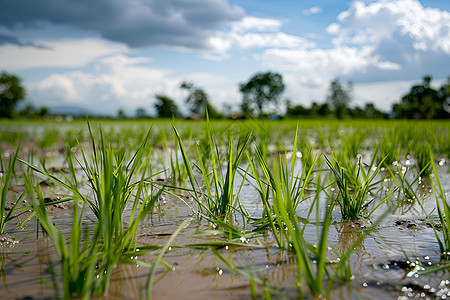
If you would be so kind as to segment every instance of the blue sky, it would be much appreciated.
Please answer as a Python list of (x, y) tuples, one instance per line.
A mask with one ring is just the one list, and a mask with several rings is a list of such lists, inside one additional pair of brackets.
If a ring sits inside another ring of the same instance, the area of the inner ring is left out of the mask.
[(175, 99), (183, 110), (186, 93), (178, 87), (181, 81), (188, 80), (205, 89), (214, 105), (220, 110), (226, 104), (237, 110), (242, 99), (237, 86), (258, 72), (274, 71), (282, 74), (287, 87), (283, 97), (295, 104), (310, 106), (313, 101), (324, 103), (330, 81), (337, 77), (344, 81), (350, 80), (354, 82), (353, 105), (362, 105), (368, 101), (385, 111), (426, 74), (432, 75), (435, 87), (443, 83), (450, 74), (450, 1), (385, 0), (365, 1), (290, 1), (168, 0), (162, 1), (136, 0), (132, 1), (110, 0), (0, 0), (0, 69), (19, 75), (27, 90), (27, 101), (39, 106), (76, 106), (107, 114), (116, 114), (119, 108), (125, 109), (128, 115), (133, 115), (139, 106), (153, 114), (154, 94), (164, 94)]

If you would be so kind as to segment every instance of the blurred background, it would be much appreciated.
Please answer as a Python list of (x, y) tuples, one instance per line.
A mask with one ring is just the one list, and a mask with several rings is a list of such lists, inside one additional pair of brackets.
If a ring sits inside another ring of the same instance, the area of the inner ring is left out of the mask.
[[(251, 116), (274, 118), (289, 117), (376, 118), (449, 118), (445, 110), (448, 105), (450, 67), (450, 2), (406, 0), (386, 1), (253, 1), (199, 0), (135, 1), (15, 0), (0, 0), (0, 70), (4, 71), (0, 87), (3, 117), (61, 115), (84, 116), (85, 112), (96, 117), (139, 118), (175, 116), (201, 118), (208, 102), (212, 117), (244, 118)], [(21, 86), (23, 92), (7, 90), (14, 82)]]

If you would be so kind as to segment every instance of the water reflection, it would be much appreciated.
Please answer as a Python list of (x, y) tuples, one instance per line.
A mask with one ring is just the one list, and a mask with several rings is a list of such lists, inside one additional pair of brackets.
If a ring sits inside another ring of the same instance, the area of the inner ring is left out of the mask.
[(362, 231), (365, 224), (369, 222), (361, 220), (357, 222), (350, 221), (333, 223), (338, 234), (338, 241), (335, 249), (338, 253), (343, 254), (348, 251), (354, 248), (353, 253), (360, 257), (367, 255), (367, 251), (365, 250), (364, 243), (362, 240), (363, 235)]

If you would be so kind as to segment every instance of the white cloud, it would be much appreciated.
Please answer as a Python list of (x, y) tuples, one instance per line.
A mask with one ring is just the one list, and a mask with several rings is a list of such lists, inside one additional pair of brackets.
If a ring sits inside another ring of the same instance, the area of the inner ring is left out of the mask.
[(334, 35), (339, 33), (340, 29), (340, 28), (339, 24), (335, 23), (333, 23), (329, 25), (326, 29), (326, 31), (330, 34), (334, 34)]
[(390, 112), (392, 107), (392, 103), (398, 103), (403, 95), (407, 93), (410, 88), (415, 82), (413, 81), (398, 80), (396, 81), (385, 81), (369, 83), (360, 83), (354, 85), (354, 97), (352, 105), (357, 105), (361, 107), (365, 105), (365, 103), (374, 103), (377, 108), (381, 110), (386, 112)]
[(148, 61), (148, 58), (129, 58), (123, 55), (112, 55), (101, 60), (97, 63), (93, 72), (88, 72), (76, 71), (63, 74), (54, 74), (47, 77), (41, 81), (29, 87), (29, 94), (30, 98), (44, 105), (54, 106), (57, 105), (85, 105), (106, 113), (111, 113), (116, 111), (119, 105), (124, 108), (141, 106), (147, 106), (152, 101), (155, 93), (167, 93), (178, 90), (176, 88), (179, 82), (170, 78), (167, 71), (136, 66), (137, 63)]
[(356, 72), (364, 72), (371, 66), (382, 69), (398, 69), (401, 67), (394, 63), (382, 61), (376, 56), (373, 56), (371, 47), (366, 46), (361, 48), (343, 46), (330, 49), (319, 49), (321, 48), (292, 50), (293, 49), (269, 49), (264, 52), (262, 56), (262, 60), (268, 67), (282, 70), (299, 72), (307, 76), (321, 78), (328, 80), (336, 76), (343, 75), (347, 75)]
[(256, 48), (276, 47), (285, 48), (307, 48), (315, 46), (315, 44), (306, 40), (306, 39), (297, 36), (291, 35), (281, 32), (271, 33), (264, 34), (250, 33), (239, 35), (232, 36), (232, 41), (239, 47), (243, 49)]
[(307, 9), (304, 9), (302, 12), (303, 15), (310, 15), (317, 14), (322, 12), (322, 8), (319, 6), (313, 6)]
[(56, 67), (81, 67), (94, 60), (103, 56), (128, 50), (125, 46), (100, 39), (87, 38), (85, 39), (66, 39), (55, 41), (40, 41), (45, 47), (38, 48), (33, 46), (21, 46), (10, 44), (5, 44), (0, 46), (0, 68), (13, 70), (29, 68)]
[(393, 44), (399, 37), (403, 39), (402, 43), (409, 43), (415, 51), (429, 51), (450, 54), (450, 13), (436, 8), (424, 8), (420, 2), (416, 0), (404, 0), (392, 1), (382, 0), (366, 4), (360, 1), (354, 2), (350, 9), (341, 13), (338, 17), (339, 26), (330, 25), (327, 32), (338, 35), (334, 42), (337, 44), (346, 44), (350, 43), (361, 44), (369, 44), (377, 45), (391, 41)]
[[(368, 69), (393, 70), (399, 70), (400, 66), (391, 62), (383, 61), (377, 56), (373, 54), (373, 50), (369, 45), (362, 48), (343, 46), (327, 49), (322, 49), (318, 48), (293, 50), (294, 49), (267, 49), (260, 58), (264, 66), (281, 72), (286, 83), (287, 89), (286, 97), (290, 98), (295, 102), (299, 102), (303, 105), (310, 106), (312, 101), (322, 103), (325, 101), (330, 81), (337, 77), (345, 76), (347, 78), (352, 78), (354, 74), (366, 72)], [(399, 100), (399, 95), (407, 89), (403, 83), (395, 83), (380, 92), (376, 89), (383, 87), (387, 83), (383, 82), (373, 88), (359, 83), (355, 83), (355, 89), (353, 105), (358, 105), (362, 106), (365, 102), (374, 102), (378, 108), (389, 111), (391, 103)]]
[(233, 23), (231, 27), (233, 32), (239, 33), (243, 32), (254, 31), (260, 31), (258, 32), (267, 31), (271, 32), (278, 31), (281, 27), (282, 23), (278, 20), (266, 18), (261, 18), (250, 16), (246, 16), (240, 21)]
[(400, 70), (401, 68), (402, 67), (398, 64), (392, 62), (384, 61), (378, 62), (374, 65), (380, 69), (385, 70)]
[[(264, 44), (269, 47), (259, 57), (265, 66), (287, 72), (297, 72), (311, 77), (322, 78), (322, 83), (336, 76), (353, 76), (357, 74), (384, 74), (381, 72), (410, 72), (412, 64), (421, 72), (425, 68), (424, 61), (430, 62), (433, 58), (427, 53), (439, 53), (450, 54), (450, 13), (432, 8), (425, 8), (416, 0), (400, 0), (396, 1), (380, 0), (367, 3), (355, 1), (349, 9), (340, 13), (336, 22), (330, 24), (325, 30), (330, 34), (336, 36), (332, 47), (328, 49), (316, 47), (313, 43), (306, 40), (288, 45), (284, 42), (285, 47), (281, 47), (272, 41)], [(443, 58), (437, 56), (435, 60)]]
[(98, 62), (93, 71), (76, 71), (63, 74), (53, 74), (34, 84), (28, 84), (27, 89), (29, 98), (40, 105), (53, 106), (63, 106), (67, 105), (84, 107), (100, 113), (114, 115), (120, 107), (130, 115), (134, 113), (137, 107), (143, 107), (149, 112), (153, 112), (154, 94), (164, 94), (175, 99), (182, 112), (187, 113), (184, 103), (185, 95), (179, 87), (181, 80), (192, 80), (195, 84), (199, 84), (211, 97), (216, 108), (221, 109), (223, 103), (229, 103), (236, 104), (240, 98), (238, 89), (235, 81), (223, 76), (207, 73), (192, 73), (182, 77), (172, 75), (169, 71), (143, 66), (138, 66), (139, 63), (148, 62), (149, 58), (131, 58), (120, 54), (106, 57)]
[[(340, 13), (335, 22), (330, 24), (325, 30), (330, 34), (336, 36), (332, 47), (327, 49), (317, 47), (301, 48), (286, 48), (274, 47), (266, 50), (258, 57), (262, 62), (264, 66), (280, 71), (296, 80), (298, 86), (302, 87), (298, 95), (303, 98), (307, 93), (310, 100), (316, 93), (310, 90), (310, 86), (318, 88), (325, 86), (335, 77), (353, 78), (357, 83), (361, 78), (379, 81), (383, 81), (387, 77), (394, 78), (389, 74), (394, 74), (398, 77), (410, 78), (414, 77), (419, 78), (429, 69), (433, 70), (432, 64), (439, 66), (446, 62), (450, 63), (450, 13), (437, 9), (425, 8), (416, 0), (403, 0), (393, 1), (382, 0), (370, 2), (366, 4), (360, 1), (354, 2), (348, 10)], [(393, 93), (394, 97), (384, 97), (388, 99), (398, 99), (398, 93)], [(395, 87), (405, 87), (397, 83)]]
[(302, 37), (289, 34), (279, 31), (282, 24), (279, 20), (251, 17), (246, 17), (241, 21), (233, 24), (230, 31), (226, 32), (217, 32), (215, 36), (211, 37), (209, 41), (212, 51), (207, 54), (206, 58), (221, 59), (229, 57), (228, 52), (235, 47), (239, 49), (264, 48), (268, 48), (272, 47), (293, 49), (315, 47), (314, 43)]

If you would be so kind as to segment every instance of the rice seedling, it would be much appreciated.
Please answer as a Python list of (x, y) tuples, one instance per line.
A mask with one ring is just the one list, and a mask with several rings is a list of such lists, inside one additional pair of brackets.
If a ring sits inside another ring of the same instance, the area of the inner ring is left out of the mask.
[(64, 135), (64, 137), (63, 139), (66, 146), (67, 144), (67, 149), (70, 150), (74, 149), (77, 145), (77, 140), (83, 140), (83, 131), (79, 130), (77, 131), (71, 130), (67, 130)]
[(360, 179), (358, 178), (359, 174), (360, 162), (360, 158), (354, 157), (348, 157), (347, 153), (343, 151), (336, 152), (338, 153), (334, 154), (337, 162), (342, 169), (347, 171), (342, 173), (346, 181), (348, 188), (353, 191), (356, 190), (360, 183)]
[[(270, 183), (271, 187), (274, 191), (273, 196), (273, 207), (277, 221), (280, 226), (279, 233), (279, 239), (285, 239), (285, 243), (282, 243), (287, 249), (295, 254), (297, 273), (296, 286), (301, 295), (304, 293), (303, 286), (305, 282), (310, 292), (315, 297), (324, 294), (324, 280), (327, 273), (326, 264), (326, 256), (328, 236), (330, 225), (332, 220), (333, 202), (327, 203), (325, 210), (325, 215), (321, 225), (322, 229), (319, 232), (319, 219), (316, 220), (316, 225), (318, 229), (317, 246), (313, 246), (309, 244), (304, 240), (303, 233), (306, 227), (300, 228), (294, 207), (293, 205), (286, 205), (283, 190), (285, 185), (283, 177), (279, 173), (275, 173)], [(321, 186), (317, 184), (317, 192), (315, 202), (317, 210), (317, 216), (319, 209), (319, 196)], [(309, 258), (311, 253), (314, 257), (314, 259)]]
[[(271, 229), (279, 247), (284, 248), (286, 247), (284, 235), (284, 231), (277, 228), (283, 228), (283, 224), (278, 205), (283, 205), (285, 210), (290, 209), (295, 212), (303, 197), (306, 187), (309, 182), (317, 157), (312, 163), (309, 169), (303, 168), (301, 173), (296, 173), (297, 146), (298, 128), (297, 126), (294, 144), (294, 148), (290, 156), (291, 162), (289, 167), (286, 155), (283, 159), (281, 153), (278, 157), (278, 161), (274, 161), (272, 169), (270, 168), (266, 158), (259, 147), (255, 145), (255, 153), (258, 164), (265, 178), (264, 181), (259, 174), (257, 167), (247, 151), (247, 156), (253, 175), (252, 177), (257, 184), (256, 188), (263, 203), (264, 210), (261, 219), (257, 220), (253, 224), (258, 230)], [(278, 202), (274, 201), (271, 205), (269, 199), (282, 199)], [(278, 189), (274, 188), (278, 184), (280, 185)], [(279, 177), (279, 183), (275, 180)]]
[[(66, 298), (77, 295), (87, 299), (91, 294), (98, 295), (103, 295), (108, 291), (109, 279), (116, 264), (125, 257), (132, 255), (141, 255), (137, 246), (137, 229), (139, 224), (152, 209), (165, 188), (161, 188), (154, 194), (152, 184), (148, 192), (148, 183), (151, 176), (145, 176), (148, 168), (148, 153), (144, 152), (149, 136), (149, 132), (141, 146), (128, 161), (124, 151), (117, 153), (111, 145), (107, 146), (100, 131), (100, 146), (96, 145), (89, 123), (88, 123), (92, 145), (93, 153), (89, 161), (80, 145), (82, 162), (78, 161), (85, 173), (95, 196), (95, 200), (90, 199), (81, 193), (75, 171), (73, 155), (71, 151), (67, 151), (71, 179), (62, 173), (64, 179), (60, 179), (48, 172), (45, 168), (41, 170), (30, 164), (26, 164), (32, 169), (51, 178), (73, 193), (76, 203), (81, 200), (91, 208), (98, 220), (92, 237), (85, 235), (82, 249), (78, 248), (81, 243), (81, 219), (75, 204), (71, 243), (67, 251), (62, 234), (57, 230), (49, 220), (45, 210), (45, 205), (39, 185), (36, 186), (39, 201), (33, 201), (33, 207), (43, 227), (54, 240), (63, 265), (63, 275), (64, 289)], [(124, 209), (131, 203), (131, 211), (127, 229), (123, 225)], [(26, 178), (29, 194), (35, 189), (30, 179)]]
[(74, 206), (72, 229), (70, 239), (69, 248), (66, 247), (65, 238), (50, 220), (46, 211), (44, 199), (40, 186), (32, 183), (31, 177), (27, 174), (25, 181), (30, 199), (34, 210), (42, 227), (53, 240), (61, 260), (63, 281), (64, 298), (68, 299), (74, 296), (79, 296), (83, 299), (89, 299), (91, 294), (98, 295), (102, 295), (106, 293), (110, 274), (114, 265), (117, 260), (110, 257), (102, 257), (101, 245), (98, 241), (98, 235), (96, 234), (90, 239), (88, 234), (84, 233), (84, 242), (81, 241), (82, 231), (81, 224), (81, 220), (77, 205)]
[(357, 181), (356, 186), (351, 190), (348, 184), (346, 173), (354, 171), (341, 167), (333, 152), (332, 153), (333, 162), (330, 161), (327, 156), (324, 155), (326, 162), (329, 167), (337, 185), (339, 190), (336, 200), (340, 207), (343, 220), (355, 220), (369, 217), (386, 201), (393, 195), (394, 191), (388, 195), (383, 199), (369, 212), (367, 210), (369, 206), (374, 200), (374, 199), (367, 201), (367, 196), (372, 187), (373, 187), (377, 184), (374, 180), (383, 164), (385, 159), (381, 159), (374, 171), (373, 168), (378, 150), (376, 149), (372, 156), (371, 162), (368, 166), (368, 171), (366, 172), (362, 163), (359, 160), (356, 176)]
[[(195, 176), (181, 138), (175, 126), (173, 126), (174, 133), (182, 155), (184, 165), (187, 172), (194, 198), (202, 215), (207, 219), (213, 223), (217, 220), (227, 220), (239, 201), (235, 196), (235, 179), (244, 150), (249, 139), (250, 135), (245, 139), (241, 145), (237, 145), (237, 154), (234, 153), (233, 137), (229, 136), (227, 148), (227, 160), (224, 160), (220, 154), (210, 126), (209, 120), (207, 120), (206, 129), (207, 130), (208, 146), (211, 150), (210, 154), (211, 166), (210, 164), (211, 172), (209, 172), (203, 161), (203, 159), (199, 145), (196, 146), (199, 169), (203, 178), (206, 192), (202, 192), (202, 188)], [(222, 168), (223, 164), (227, 165), (225, 174), (224, 176)], [(205, 201), (200, 200), (203, 196)]]
[[(101, 221), (97, 223), (93, 234), (89, 234), (86, 226), (83, 230), (80, 220), (84, 210), (85, 201), (81, 213), (79, 213), (78, 200), (74, 206), (72, 226), (68, 248), (63, 235), (50, 220), (45, 208), (44, 198), (39, 185), (34, 185), (28, 174), (25, 178), (29, 197), (41, 225), (53, 240), (61, 260), (64, 295), (65, 300), (76, 296), (82, 299), (90, 299), (90, 295), (99, 296), (107, 294), (110, 282), (111, 275), (118, 262), (122, 262), (135, 264), (136, 260), (130, 262), (129, 257), (140, 256), (146, 253), (141, 251), (147, 247), (130, 247), (130, 239), (136, 235), (137, 226), (153, 205), (159, 194), (144, 202), (137, 216), (121, 236), (116, 237), (113, 246), (105, 236), (109, 231), (104, 229), (105, 225)], [(185, 227), (190, 220), (185, 220), (163, 247), (153, 264), (139, 263), (151, 267), (148, 283), (148, 296), (156, 267), (165, 252), (181, 229)], [(142, 193), (139, 188), (137, 194)]]
[(270, 141), (271, 138), (270, 133), (271, 132), (270, 128), (270, 124), (263, 120), (253, 119), (248, 123), (244, 123), (248, 132), (252, 132), (255, 137), (254, 143), (255, 142), (256, 142), (258, 146), (258, 147), (263, 154), (264, 157), (268, 155), (269, 151), (268, 146), (272, 144)]
[(18, 148), (13, 156), (9, 158), (8, 166), (3, 166), (3, 160), (0, 156), (1, 165), (2, 169), (0, 179), (0, 186), (1, 192), (0, 197), (0, 235), (4, 233), (6, 224), (26, 212), (16, 215), (17, 209), (19, 205), (22, 201), (24, 197), (25, 193), (23, 193), (14, 201), (10, 201), (14, 204), (6, 210), (6, 206), (10, 197), (8, 191), (12, 177), (14, 176), (15, 168), (15, 164), (17, 160), (17, 156), (20, 148)]
[[(285, 249), (294, 254), (297, 271), (296, 285), (299, 293), (299, 298), (306, 297), (306, 292), (304, 286), (306, 285), (309, 293), (315, 298), (320, 298), (327, 297), (333, 285), (338, 278), (340, 282), (349, 282), (353, 279), (350, 263), (350, 255), (379, 224), (381, 221), (389, 212), (388, 210), (380, 217), (376, 221), (371, 227), (363, 231), (355, 241), (340, 255), (337, 263), (332, 263), (327, 259), (328, 241), (328, 235), (332, 221), (332, 213), (335, 201), (327, 201), (322, 207), (320, 204), (320, 193), (323, 189), (322, 176), (316, 176), (316, 192), (314, 201), (311, 205), (311, 211), (315, 206), (317, 235), (316, 245), (309, 244), (303, 237), (304, 231), (306, 227), (301, 228), (296, 213), (292, 210), (292, 206), (286, 207), (283, 202), (284, 200), (276, 195), (282, 195), (281, 189), (283, 179), (278, 176), (278, 173), (273, 173), (273, 177), (271, 188), (278, 190), (273, 199), (274, 207), (280, 208), (275, 210), (284, 227), (278, 229), (281, 233), (284, 230), (285, 234), (280, 233), (279, 237), (285, 239)], [(233, 271), (249, 279), (251, 288), (251, 296), (257, 299), (257, 295), (254, 285), (257, 284), (263, 286), (263, 297), (270, 299), (277, 289), (272, 287), (262, 276), (256, 276), (251, 272), (245, 271), (242, 267), (238, 267), (220, 253), (219, 250), (213, 249), (213, 252)], [(331, 273), (328, 267), (329, 264), (334, 264), (333, 273)], [(320, 213), (325, 210), (321, 220)], [(273, 217), (276, 223), (277, 216)]]
[[(40, 268), (54, 273), (55, 288), (64, 287), (66, 295), (83, 298), (113, 293), (108, 287), (119, 273), (116, 264), (131, 263), (149, 268), (146, 290), (138, 286), (138, 270), (131, 274), (137, 297), (152, 297), (153, 282), (166, 282), (179, 274), (168, 272), (157, 279), (158, 264), (172, 269), (163, 257), (174, 237), (165, 245), (140, 245), (138, 231), (148, 229), (145, 219), (155, 225), (175, 224), (189, 212), (169, 200), (160, 202), (161, 212), (156, 219), (150, 214), (163, 191), (176, 196), (189, 206), (197, 220), (194, 226), (185, 232), (183, 247), (189, 247), (189, 254), (211, 254), (207, 249), (212, 249), (214, 262), (225, 263), (231, 271), (248, 278), (250, 285), (249, 297), (281, 297), (285, 287), (292, 293), (292, 283), (296, 284), (299, 298), (319, 298), (337, 294), (337, 284), (345, 284), (350, 291), (355, 284), (346, 284), (353, 279), (352, 269), (356, 270), (363, 263), (353, 258), (364, 254), (364, 264), (374, 257), (396, 254), (397, 244), (388, 254), (382, 248), (392, 244), (392, 232), (402, 235), (414, 229), (414, 235), (423, 236), (423, 232), (397, 223), (388, 225), (391, 229), (375, 232), (379, 210), (392, 215), (392, 209), (384, 209), (395, 194), (399, 201), (391, 203), (407, 206), (410, 201), (427, 207), (437, 207), (426, 215), (432, 222), (442, 255), (440, 263), (417, 274), (448, 269), (448, 203), (445, 198), (445, 184), (442, 175), (438, 183), (433, 172), (431, 153), (442, 155), (448, 135), (448, 125), (444, 123), (381, 122), (368, 125), (362, 122), (302, 120), (301, 129), (292, 122), (222, 121), (192, 122), (176, 120), (178, 129), (166, 122), (154, 129), (159, 135), (150, 137), (147, 124), (129, 121), (113, 122), (105, 120), (101, 126), (94, 122), (84, 129), (84, 140), (80, 131), (70, 130), (76, 134), (66, 138), (66, 160), (60, 153), (56, 160), (40, 157), (21, 160), (42, 180), (42, 174), (57, 183), (45, 193), (67, 193), (60, 201), (74, 200), (75, 207), (68, 223), (73, 226), (67, 235), (58, 224), (61, 217), (54, 218), (48, 215), (50, 211), (72, 213), (67, 207), (50, 207), (56, 202), (44, 203), (41, 187), (24, 175), (29, 194), (34, 193), (35, 200), (27, 208), (22, 205), (27, 196), (16, 194), (21, 189), (20, 182), (8, 192), (8, 197), (19, 195), (23, 198), (13, 214), (29, 212), (25, 221), (36, 215), (59, 249), (63, 279), (59, 275), (59, 262), (53, 268), (44, 258)], [(353, 232), (356, 222), (345, 222), (351, 232), (350, 239), (341, 238), (340, 220), (371, 219), (373, 225)], [(248, 255), (251, 263), (267, 259), (267, 271), (252, 267), (239, 266), (236, 261), (245, 261)], [(28, 127), (18, 126), (11, 131), (44, 133), (32, 123)], [(378, 141), (378, 145), (367, 163), (365, 147)], [(150, 229), (146, 236), (165, 236), (164, 227)], [(227, 246), (233, 248), (236, 265), (220, 249)], [(154, 166), (162, 167), (166, 180), (155, 180)], [(331, 249), (335, 236), (330, 227), (334, 222), (337, 229), (338, 247)], [(415, 218), (417, 211), (411, 209), (402, 217), (395, 213), (395, 218)], [(10, 161), (3, 159), (3, 175), (0, 180), (5, 180)], [(426, 249), (429, 239), (417, 240), (417, 249)], [(377, 235), (362, 245), (364, 238), (373, 232)], [(321, 146), (332, 155), (317, 155)], [(193, 271), (189, 261), (185, 270), (182, 265), (177, 271)], [(357, 283), (366, 278), (366, 274), (355, 274)], [(0, 146), (12, 152), (6, 141), (2, 140)], [(408, 164), (409, 154), (417, 163), (413, 166)], [(383, 170), (385, 166), (390, 177), (385, 181)], [(426, 172), (431, 173), (430, 178), (421, 183)], [(49, 273), (41, 274), (41, 280), (49, 279)], [(422, 168), (418, 158), (422, 154), (424, 158)], [(13, 182), (14, 170), (7, 181)], [(428, 197), (433, 190), (436, 200)], [(163, 130), (173, 130), (173, 137)], [(134, 259), (149, 250), (148, 255)], [(180, 227), (174, 234), (183, 234)], [(53, 247), (48, 238), (46, 247)], [(330, 212), (339, 205), (340, 211)], [(384, 271), (377, 269), (377, 277)], [(281, 294), (273, 286), (281, 287)], [(5, 277), (10, 272), (5, 266)], [(203, 240), (195, 244), (198, 236)], [(288, 138), (294, 132), (295, 139)], [(120, 284), (128, 279), (120, 278)], [(51, 166), (56, 162), (64, 165)]]
[[(319, 296), (329, 292), (333, 281), (329, 279), (328, 287), (325, 292), (324, 280), (328, 271), (326, 267), (327, 262), (328, 236), (329, 230), (332, 220), (332, 213), (334, 206), (333, 202), (326, 203), (325, 211), (322, 223), (319, 226), (319, 196), (322, 185), (317, 185), (317, 192), (315, 201), (316, 211), (316, 219), (317, 237), (316, 246), (309, 244), (304, 240), (303, 235), (306, 226), (302, 229), (299, 228), (297, 219), (294, 212), (289, 210), (285, 211), (281, 210), (281, 215), (289, 233), (289, 244), (293, 246), (294, 251), (297, 258), (297, 288), (302, 293), (302, 287), (303, 280), (305, 280), (310, 292), (314, 296)], [(314, 255), (314, 259), (311, 259), (308, 253), (308, 249)], [(322, 229), (318, 229), (321, 225)]]
[[(395, 181), (397, 188), (397, 194), (396, 198), (398, 202), (399, 207), (402, 206), (404, 207), (403, 212), (412, 207), (419, 198), (414, 187), (418, 184), (420, 184), (422, 179), (421, 175), (422, 173), (417, 174), (412, 181), (408, 181), (408, 171), (410, 171), (410, 167), (405, 166), (397, 162), (393, 162), (392, 167), (386, 168), (390, 174), (390, 178)], [(398, 168), (396, 172), (394, 168)], [(431, 161), (428, 163), (431, 164)]]
[(419, 174), (424, 177), (428, 177), (432, 172), (432, 168), (431, 168), (430, 164), (433, 159), (433, 155), (431, 153), (429, 146), (422, 142), (415, 145), (413, 154), (416, 160), (417, 171), (421, 173)]
[(383, 166), (386, 167), (390, 166), (391, 164), (399, 158), (401, 153), (401, 149), (398, 142), (399, 138), (398, 134), (392, 129), (384, 129), (381, 135), (382, 136), (381, 141), (378, 142), (379, 146), (379, 159), (383, 161)]
[[(300, 228), (296, 212), (298, 205), (302, 200), (305, 189), (312, 172), (312, 167), (308, 170), (304, 169), (300, 178), (294, 175), (295, 158), (292, 158), (291, 167), (289, 172), (287, 159), (279, 156), (278, 163), (274, 164), (273, 169), (269, 168), (265, 158), (260, 150), (256, 146), (257, 159), (268, 183), (262, 181), (257, 172), (254, 163), (249, 159), (250, 163), (258, 189), (264, 205), (264, 216), (258, 223), (264, 222), (264, 227), (271, 229), (280, 248), (285, 249), (294, 253), (296, 257), (297, 276), (296, 285), (300, 293), (303, 294), (303, 283), (305, 282), (311, 294), (315, 296), (323, 295), (324, 291), (324, 277), (327, 272), (326, 267), (326, 257), (328, 233), (332, 218), (331, 214), (334, 206), (333, 202), (327, 203), (324, 220), (321, 225), (322, 230), (318, 232), (317, 246), (315, 247), (307, 243), (303, 237), (303, 233), (306, 227)], [(319, 195), (322, 188), (320, 182), (320, 176), (316, 176), (318, 181), (315, 202), (314, 202), (317, 207), (317, 228), (319, 228), (319, 221), (318, 217), (319, 213)], [(269, 195), (271, 196), (273, 205), (269, 204)], [(314, 254), (314, 264), (309, 254)], [(313, 203), (309, 214), (311, 214), (314, 205)], [(294, 154), (296, 150), (296, 146), (294, 146)], [(294, 145), (298, 144), (296, 139)]]
[(225, 177), (222, 172), (222, 160), (216, 146), (211, 132), (209, 127), (208, 131), (209, 141), (211, 150), (212, 178), (214, 193), (211, 189), (209, 183), (210, 182), (209, 173), (206, 167), (201, 159), (199, 149), (197, 148), (199, 159), (200, 168), (206, 185), (208, 206), (214, 215), (226, 219), (230, 215), (232, 207), (235, 207), (235, 181), (237, 172), (244, 150), (249, 139), (249, 135), (242, 144), (237, 146), (237, 153), (234, 157), (233, 137), (228, 137), (228, 157)]
[(436, 209), (442, 229), (443, 238), (441, 239), (438, 233), (436, 228), (433, 226), (434, 233), (439, 244), (440, 250), (443, 257), (450, 258), (450, 234), (449, 230), (450, 226), (450, 205), (446, 198), (446, 194), (441, 184), (435, 164), (433, 159), (431, 163), (434, 176), (434, 180), (432, 182), (433, 192), (435, 197), (436, 203)]
[[(293, 210), (295, 211), (302, 200), (306, 187), (309, 182), (315, 165), (318, 159), (318, 156), (314, 159), (312, 153), (307, 154), (313, 159), (313, 162), (308, 167), (304, 166), (301, 173), (300, 172), (296, 173), (296, 164), (298, 156), (297, 153), (297, 145), (298, 127), (295, 134), (294, 147), (291, 155), (286, 155), (286, 156), (279, 155), (277, 164), (273, 163), (275, 167), (274, 172), (270, 172), (267, 162), (262, 153), (258, 148), (256, 151), (258, 160), (269, 183), (272, 184), (274, 179), (274, 173), (281, 179), (282, 188), (281, 190), (282, 194), (281, 196), (284, 200), (287, 206), (292, 206)], [(290, 167), (288, 163), (288, 156), (291, 160)]]
[(50, 148), (54, 146), (57, 142), (59, 138), (59, 131), (55, 129), (45, 129), (43, 133), (42, 139), (36, 142), (36, 144), (39, 148), (44, 149)]
[[(125, 237), (129, 238), (127, 248), (132, 246), (134, 238), (127, 234), (123, 234), (123, 213), (132, 198), (134, 198), (130, 222), (130, 226), (144, 216), (151, 209), (157, 200), (157, 196), (151, 195), (150, 202), (144, 202), (137, 214), (136, 220), (132, 219), (135, 215), (139, 200), (143, 193), (146, 180), (145, 171), (148, 164), (149, 153), (146, 147), (150, 134), (150, 130), (140, 146), (130, 159), (124, 149), (120, 150), (116, 153), (116, 149), (111, 144), (107, 144), (100, 128), (100, 144), (97, 145), (88, 121), (88, 126), (92, 147), (92, 154), (89, 161), (80, 144), (78, 142), (82, 157), (82, 162), (73, 157), (72, 151), (67, 151), (69, 167), (72, 178), (68, 178), (65, 174), (61, 174), (64, 179), (60, 179), (49, 172), (45, 169), (41, 170), (35, 166), (23, 161), (34, 170), (54, 180), (74, 194), (78, 198), (86, 202), (94, 213), (101, 224), (106, 247), (110, 248), (115, 241)], [(80, 191), (74, 164), (74, 160), (78, 161), (88, 179), (89, 184), (96, 199), (92, 200)], [(157, 194), (162, 194), (162, 188)]]
[[(138, 225), (153, 208), (163, 191), (164, 187), (158, 189), (154, 193), (153, 184), (151, 178), (157, 174), (146, 175), (149, 166), (148, 161), (150, 153), (146, 147), (150, 134), (149, 130), (140, 146), (132, 156), (128, 157), (126, 151), (120, 149), (116, 154), (116, 150), (111, 144), (107, 145), (100, 128), (100, 144), (97, 145), (89, 123), (88, 127), (92, 145), (92, 154), (89, 160), (80, 144), (78, 143), (82, 157), (81, 161), (73, 157), (72, 151), (67, 152), (69, 168), (71, 179), (61, 172), (62, 180), (45, 169), (41, 169), (24, 161), (31, 169), (50, 178), (73, 194), (72, 198), (80, 199), (88, 205), (98, 219), (97, 233), (102, 239), (103, 251), (123, 252), (136, 250), (137, 229)], [(75, 168), (74, 159), (81, 166), (88, 180), (94, 196), (93, 200), (81, 192)], [(131, 211), (127, 228), (125, 230), (123, 221), (125, 209), (131, 204)]]
[[(342, 144), (342, 151), (341, 151), (347, 159), (354, 159), (358, 155), (364, 141), (364, 136), (360, 129), (356, 129), (356, 130), (349, 132), (345, 132), (344, 135), (341, 140)], [(349, 131), (349, 129), (346, 130)]]
[[(185, 164), (181, 163), (179, 155), (179, 145), (176, 140), (176, 136), (173, 137), (174, 141), (174, 149), (170, 148), (169, 153), (170, 158), (171, 176), (175, 183), (183, 183), (186, 181), (188, 174), (187, 175), (187, 170)], [(168, 143), (166, 141), (166, 148), (169, 149)], [(188, 146), (188, 150), (189, 152), (189, 147), (191, 144), (189, 141)]]
[[(28, 132), (21, 130), (17, 128), (13, 130), (8, 128), (8, 130), (3, 129), (5, 130), (1, 132), (0, 133), (0, 140), (5, 142), (9, 145), (13, 147), (15, 147), (22, 142), (26, 140), (30, 139), (30, 135)], [(6, 127), (1, 126), (4, 128)]]
[(447, 135), (441, 134), (440, 137), (438, 145), (440, 146), (440, 151), (448, 158), (446, 159), (450, 159), (450, 133), (447, 133)]
[[(139, 223), (153, 208), (164, 188), (153, 194), (153, 186), (149, 180), (156, 174), (145, 175), (148, 168), (149, 151), (146, 147), (150, 135), (149, 131), (136, 151), (131, 158), (127, 157), (125, 150), (117, 152), (109, 143), (108, 147), (100, 131), (100, 145), (97, 147), (89, 126), (93, 152), (91, 159), (92, 163), (88, 161), (83, 150), (81, 152), (84, 163), (80, 163), (87, 177), (95, 196), (95, 202), (84, 197), (100, 223), (106, 249), (119, 247), (123, 250), (135, 249), (136, 243), (136, 230)], [(128, 228), (124, 231), (123, 226), (124, 210), (131, 201), (132, 205)], [(147, 193), (148, 182), (150, 182), (150, 192)], [(143, 202), (138, 209), (139, 200)]]

